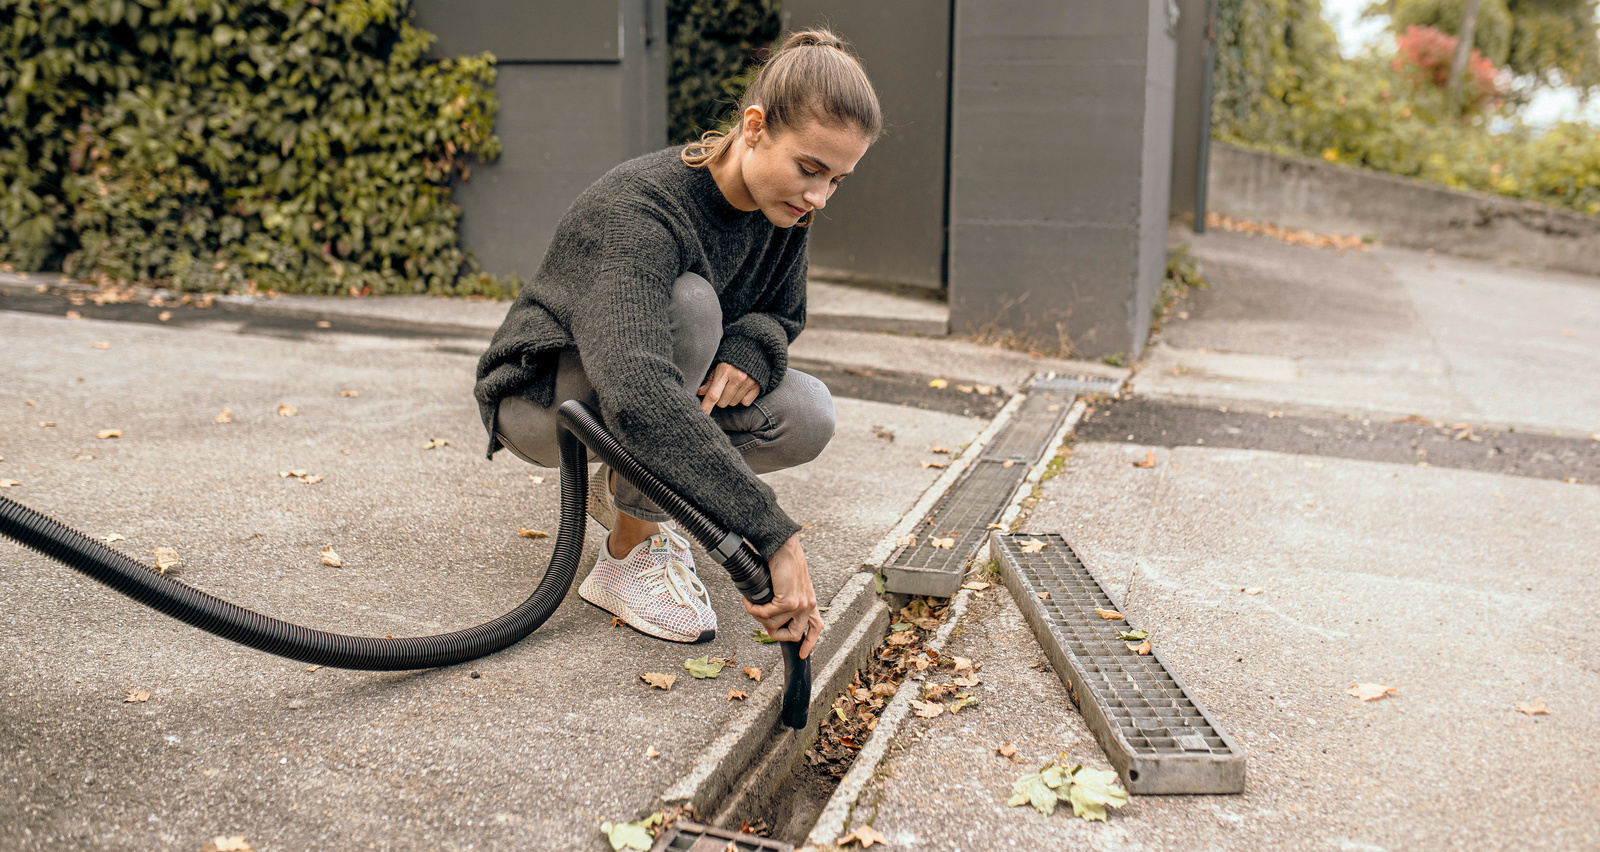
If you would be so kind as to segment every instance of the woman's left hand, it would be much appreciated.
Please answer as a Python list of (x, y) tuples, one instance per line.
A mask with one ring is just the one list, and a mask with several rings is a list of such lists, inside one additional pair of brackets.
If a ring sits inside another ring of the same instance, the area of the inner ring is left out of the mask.
[(761, 393), (761, 387), (745, 373), (739, 369), (725, 362), (718, 362), (714, 366), (710, 374), (697, 392), (702, 398), (701, 408), (708, 414), (716, 407), (742, 406), (751, 404)]

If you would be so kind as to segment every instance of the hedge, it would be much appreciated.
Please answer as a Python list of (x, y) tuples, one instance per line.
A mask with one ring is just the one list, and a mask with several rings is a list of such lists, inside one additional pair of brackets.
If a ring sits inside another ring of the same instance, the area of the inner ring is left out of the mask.
[(732, 114), (765, 48), (779, 35), (781, 0), (668, 0), (669, 71), (668, 90), (668, 142), (675, 144), (698, 139), (702, 132), (719, 127)]
[(293, 0), (0, 0), (0, 91), (5, 93), (0, 119), (0, 259), (27, 271), (59, 266), (76, 277), (142, 281), (178, 289), (334, 293), (503, 293), (504, 283), (479, 274), (459, 246), (450, 186), (496, 154), (493, 56), (446, 59), (427, 55), (432, 36), (411, 25), (407, 0)]

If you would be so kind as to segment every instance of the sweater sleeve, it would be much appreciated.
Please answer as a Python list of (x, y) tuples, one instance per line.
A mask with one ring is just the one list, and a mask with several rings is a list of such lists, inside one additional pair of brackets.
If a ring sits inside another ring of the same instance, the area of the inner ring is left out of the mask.
[(710, 416), (704, 413), (673, 360), (669, 308), (672, 284), (685, 259), (669, 227), (654, 212), (627, 200), (614, 201), (606, 220), (601, 262), (571, 329), (586, 374), (598, 395), (603, 419), (626, 449), (680, 494), (748, 539), (768, 559), (800, 528), (782, 511), (771, 488), (757, 477)]
[(726, 325), (715, 359), (740, 369), (759, 385), (763, 394), (777, 387), (786, 372), (788, 347), (804, 328), (806, 321), (806, 286), (808, 266), (805, 229), (795, 228), (780, 265), (774, 276), (774, 286), (769, 287), (751, 311)]

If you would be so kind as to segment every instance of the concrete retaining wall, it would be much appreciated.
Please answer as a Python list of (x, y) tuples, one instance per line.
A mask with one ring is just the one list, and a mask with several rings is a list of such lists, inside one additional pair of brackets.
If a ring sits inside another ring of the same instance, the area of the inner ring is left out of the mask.
[(1207, 208), (1220, 214), (1320, 232), (1370, 236), (1390, 245), (1436, 250), (1479, 259), (1600, 276), (1600, 219), (1533, 203), (1476, 192), (1454, 190), (1414, 180), (1302, 158), (1281, 157), (1214, 142), (1211, 151)]

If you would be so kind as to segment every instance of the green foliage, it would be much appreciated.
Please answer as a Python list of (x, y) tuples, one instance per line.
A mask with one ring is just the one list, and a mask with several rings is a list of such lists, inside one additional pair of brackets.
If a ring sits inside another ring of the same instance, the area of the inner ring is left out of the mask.
[(688, 142), (724, 122), (742, 96), (763, 51), (779, 34), (781, 0), (668, 0), (669, 69), (668, 74), (668, 138), (671, 143)]
[[(1319, 0), (1221, 0), (1214, 135), (1227, 141), (1284, 154), (1318, 156), (1327, 160), (1440, 183), (1454, 188), (1479, 190), (1556, 205), (1592, 215), (1600, 213), (1600, 129), (1580, 124), (1563, 124), (1541, 134), (1522, 126), (1513, 116), (1461, 115), (1444, 90), (1429, 82), (1413, 80), (1378, 55), (1342, 60), (1333, 44), (1296, 36), (1297, 22), (1321, 13)], [(1273, 83), (1251, 88), (1247, 75)]]
[(476, 273), (459, 248), (450, 185), (470, 175), (470, 164), (497, 156), (492, 55), (439, 60), (426, 54), (432, 37), (407, 21), (407, 0), (248, 0), (0, 0), (1, 65), (0, 179), (7, 191), (0, 203), (0, 257), (28, 270), (60, 262), (71, 275), (155, 282), (183, 290), (272, 290), (317, 293), (496, 292), (502, 283)]
[[(1532, 80), (1587, 88), (1600, 85), (1600, 38), (1595, 29), (1600, 0), (1481, 0), (1473, 45), (1495, 64), (1505, 66), (1515, 74)], [(1459, 32), (1465, 0), (1393, 0), (1392, 6), (1382, 2), (1369, 7), (1368, 13), (1391, 13), (1392, 28), (1398, 33), (1410, 25), (1431, 26), (1453, 35)]]
[[(1431, 27), (1453, 36), (1459, 35), (1465, 6), (1460, 0), (1396, 0), (1391, 17), (1391, 26), (1395, 33), (1403, 33), (1410, 25)], [(1486, 58), (1498, 66), (1505, 64), (1510, 52), (1513, 22), (1505, 0), (1481, 0), (1474, 32), (1473, 46)]]

